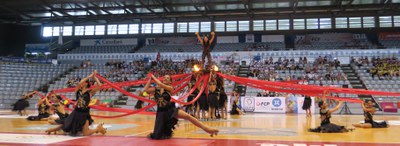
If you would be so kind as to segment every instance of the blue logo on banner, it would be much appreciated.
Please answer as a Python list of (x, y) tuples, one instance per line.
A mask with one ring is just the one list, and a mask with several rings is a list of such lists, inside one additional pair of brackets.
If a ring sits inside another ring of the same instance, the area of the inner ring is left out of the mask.
[(96, 39), (95, 42), (95, 47), (97, 45), (101, 45), (101, 39)]
[(282, 103), (282, 101), (278, 98), (276, 98), (272, 100), (272, 103), (274, 107), (279, 107)]

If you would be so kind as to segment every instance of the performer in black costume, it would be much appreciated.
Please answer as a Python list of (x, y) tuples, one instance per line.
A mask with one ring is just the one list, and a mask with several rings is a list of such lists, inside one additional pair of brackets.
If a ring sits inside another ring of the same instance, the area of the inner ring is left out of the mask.
[(200, 36), (198, 32), (195, 33), (203, 48), (202, 56), (201, 67), (204, 67), (205, 63), (205, 59), (207, 56), (208, 62), (209, 67), (212, 67), (212, 61), (211, 52), (210, 54), (211, 50), (211, 47), (215, 37), (215, 33), (213, 32), (211, 32), (211, 40), (208, 36), (204, 36), (202, 39)]
[[(208, 113), (208, 109), (209, 109), (206, 92), (204, 90), (200, 96), (200, 97), (196, 102), (196, 113), (197, 119), (204, 119), (204, 120), (208, 119), (208, 116), (205, 114)], [(204, 83), (200, 83), (199, 89), (200, 88), (201, 88), (203, 84)], [(200, 115), (200, 111), (201, 113), (201, 118)]]
[[(185, 112), (175, 107), (175, 103), (171, 101), (171, 93), (174, 89), (171, 85), (172, 80), (169, 75), (165, 75), (163, 82), (159, 80), (152, 74), (144, 88), (144, 92), (145, 91), (149, 93), (154, 93), (155, 99), (157, 103), (157, 110), (155, 124), (153, 132), (149, 136), (149, 138), (154, 139), (167, 139), (172, 137), (175, 126), (178, 122), (177, 118), (181, 118), (189, 121), (198, 127), (202, 129), (208, 133), (212, 136), (217, 134), (219, 132), (217, 129), (211, 128), (203, 124), (196, 119)], [(159, 86), (154, 88), (149, 88), (151, 80), (155, 80), (153, 81)]]
[(38, 109), (38, 115), (36, 116), (31, 116), (27, 117), (27, 120), (32, 121), (34, 121), (47, 120), (47, 119), (50, 115), (50, 110), (49, 112), (50, 107), (50, 103), (49, 100), (50, 96), (49, 94), (47, 95), (45, 96), (47, 97), (41, 98), (40, 97), (37, 105)]
[(234, 100), (232, 102), (232, 108), (230, 112), (231, 115), (242, 115), (244, 114), (238, 106), (239, 99), (240, 93), (239, 93), (235, 91), (233, 91), (232, 94), (234, 96)]
[(53, 93), (52, 98), (54, 102), (51, 106), (53, 108), (55, 112), (58, 116), (58, 118), (55, 118), (50, 116), (48, 119), (49, 124), (54, 124), (52, 125), (60, 124), (64, 124), (64, 120), (68, 117), (69, 114), (65, 111), (64, 106), (63, 100), (61, 96), (59, 95), (54, 94)]
[(214, 120), (216, 116), (216, 109), (218, 106), (218, 101), (219, 99), (218, 94), (216, 90), (217, 87), (216, 74), (213, 74), (213, 72), (211, 72), (211, 75), (209, 79), (209, 91), (207, 99), (208, 101), (209, 110), (208, 115), (209, 115), (209, 119)]
[(314, 129), (309, 129), (310, 132), (314, 132), (329, 133), (341, 133), (350, 131), (343, 126), (341, 126), (337, 125), (330, 122), (331, 114), (339, 109), (343, 103), (343, 101), (339, 101), (339, 104), (335, 107), (332, 109), (328, 109), (327, 107), (329, 106), (325, 103), (327, 102), (322, 100), (318, 103), (318, 105), (320, 108), (320, 115), (321, 123), (319, 127)]
[(311, 113), (310, 106), (311, 108), (312, 98), (311, 100), (310, 96), (305, 96), (302, 108), (302, 109), (307, 111), (306, 112), (307, 117), (311, 117)]
[(364, 100), (362, 104), (361, 104), (364, 111), (364, 123), (360, 124), (353, 124), (354, 127), (363, 128), (387, 128), (388, 126), (387, 122), (385, 121), (381, 122), (377, 122), (373, 120), (373, 116), (375, 112), (375, 108), (373, 106), (373, 102), (370, 100), (368, 100), (365, 104)]
[[(187, 105), (186, 106), (185, 111), (189, 114), (195, 117), (196, 117), (195, 105), (196, 101), (195, 103)], [(194, 87), (198, 79), (198, 76), (197, 75), (193, 75), (188, 85), (190, 91), (193, 87)], [(197, 87), (192, 93), (192, 94), (189, 95), (187, 99), (187, 102), (190, 102), (198, 95), (199, 91)]]
[(29, 107), (29, 103), (28, 99), (32, 98), (35, 93), (35, 91), (22, 95), (21, 99), (18, 100), (13, 106), (12, 112), (13, 111), (17, 111), (17, 112), (20, 116), (24, 116), (27, 115), (26, 108)]
[[(133, 107), (136, 109), (141, 109), (143, 106), (144, 102), (140, 100), (139, 100), (135, 103), (137, 104)], [(139, 96), (143, 97), (147, 97), (145, 95), (145, 92), (141, 91), (139, 94)]]
[[(98, 71), (94, 71), (92, 74), (85, 78), (81, 80), (79, 84), (77, 85), (75, 90), (76, 94), (76, 100), (77, 102), (75, 108), (69, 116), (64, 120), (64, 124), (61, 125), (57, 127), (46, 130), (46, 131), (49, 135), (51, 132), (55, 132), (61, 129), (65, 132), (69, 132), (72, 135), (76, 135), (79, 131), (80, 133), (81, 131), (84, 136), (88, 136), (99, 132), (104, 135), (107, 132), (105, 128), (103, 128), (103, 124), (99, 124), (95, 130), (89, 129), (89, 125), (93, 124), (93, 120), (90, 115), (90, 109), (89, 105), (91, 98), (94, 94), (100, 90), (101, 82), (95, 76), (97, 72)], [(94, 79), (96, 82), (96, 86), (95, 88), (91, 90), (90, 88), (90, 84), (89, 80), (90, 78)]]
[(218, 104), (218, 108), (217, 108), (219, 112), (217, 112), (221, 114), (220, 115), (216, 116), (224, 119), (227, 119), (227, 96), (225, 92), (224, 85), (224, 80), (221, 76), (217, 76), (217, 89), (219, 96)]

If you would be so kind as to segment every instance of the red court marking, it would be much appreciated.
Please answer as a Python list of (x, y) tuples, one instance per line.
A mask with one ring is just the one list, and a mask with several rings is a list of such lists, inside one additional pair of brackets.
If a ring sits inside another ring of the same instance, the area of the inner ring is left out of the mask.
[[(80, 139), (71, 140), (58, 143), (48, 144), (54, 146), (64, 146), (68, 145), (81, 146), (91, 145), (96, 146), (101, 146), (105, 145), (112, 146), (134, 145), (139, 146), (161, 146), (165, 145), (172, 146), (225, 146), (249, 146), (247, 145), (256, 146), (266, 145), (269, 146), (273, 145), (286, 146), (284, 145), (292, 146), (295, 144), (301, 144), (309, 146), (312, 145), (317, 145), (322, 146), (325, 144), (329, 145), (346, 146), (399, 146), (400, 143), (377, 143), (345, 142), (323, 142), (301, 141), (284, 141), (262, 140), (249, 140), (227, 139), (219, 139), (213, 138), (207, 139), (185, 138), (175, 138), (164, 140), (152, 140), (145, 137), (133, 137), (111, 136), (91, 136), (87, 137), (84, 137)], [(13, 145), (30, 146), (29, 144), (11, 144)], [(0, 145), (12, 145), (10, 144), (0, 143)]]

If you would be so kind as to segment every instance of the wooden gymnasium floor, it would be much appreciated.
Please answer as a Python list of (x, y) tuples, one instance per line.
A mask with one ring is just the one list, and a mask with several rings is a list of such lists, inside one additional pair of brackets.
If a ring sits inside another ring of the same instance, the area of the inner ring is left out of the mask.
[[(387, 115), (379, 115), (375, 116), (375, 120), (387, 120), (392, 124), (389, 128), (379, 129), (355, 129), (354, 131), (346, 133), (313, 133), (307, 132), (308, 127), (316, 127), (319, 123), (319, 116), (315, 115), (308, 120), (304, 115), (250, 113), (240, 116), (230, 116), (228, 120), (210, 121), (203, 122), (210, 126), (216, 127), (220, 129), (219, 135), (215, 137), (211, 137), (207, 134), (187, 121), (180, 121), (179, 127), (175, 130), (175, 134), (173, 138), (168, 140), (151, 140), (145, 137), (153, 130), (155, 116), (139, 114), (120, 118), (108, 119), (95, 119), (96, 123), (104, 122), (108, 132), (104, 137), (99, 135), (86, 137), (80, 136), (74, 137), (63, 135), (47, 135), (43, 132), (51, 126), (45, 121), (28, 121), (8, 111), (0, 111), (0, 145), (93, 145), (98, 146), (103, 145), (114, 146), (127, 145), (150, 146), (156, 146), (167, 145), (171, 146), (218, 145), (241, 146), (245, 145), (268, 146), (280, 146), (291, 145), (295, 146), (318, 145), (332, 146), (339, 145), (355, 145), (360, 146), (383, 145), (400, 145), (400, 140), (399, 136), (400, 128), (400, 117), (396, 115), (391, 116)], [(363, 115), (333, 115), (332, 122), (341, 125), (352, 127), (351, 124), (362, 121)], [(113, 115), (106, 112), (95, 112), (96, 114), (109, 115)], [(29, 112), (34, 113), (34, 111)]]

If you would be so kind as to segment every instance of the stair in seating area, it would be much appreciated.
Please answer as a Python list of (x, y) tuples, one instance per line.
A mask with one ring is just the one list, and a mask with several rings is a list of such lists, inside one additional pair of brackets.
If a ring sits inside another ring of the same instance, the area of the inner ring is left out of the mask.
[[(363, 82), (353, 68), (350, 64), (342, 64), (341, 67), (343, 71), (347, 76), (347, 78), (349, 81), (351, 85), (354, 89), (368, 90)], [(381, 111), (382, 109), (375, 99), (370, 95), (358, 95), (359, 98), (363, 100), (370, 100), (374, 103), (374, 107), (378, 110)]]
[[(250, 66), (246, 65), (240, 65), (238, 70), (237, 72), (237, 76), (240, 77), (245, 77), (247, 78), (248, 76), (249, 71), (250, 73)], [(245, 96), (246, 92), (247, 86), (246, 86), (239, 84), (235, 83), (235, 90), (239, 91), (241, 94), (241, 96)]]

